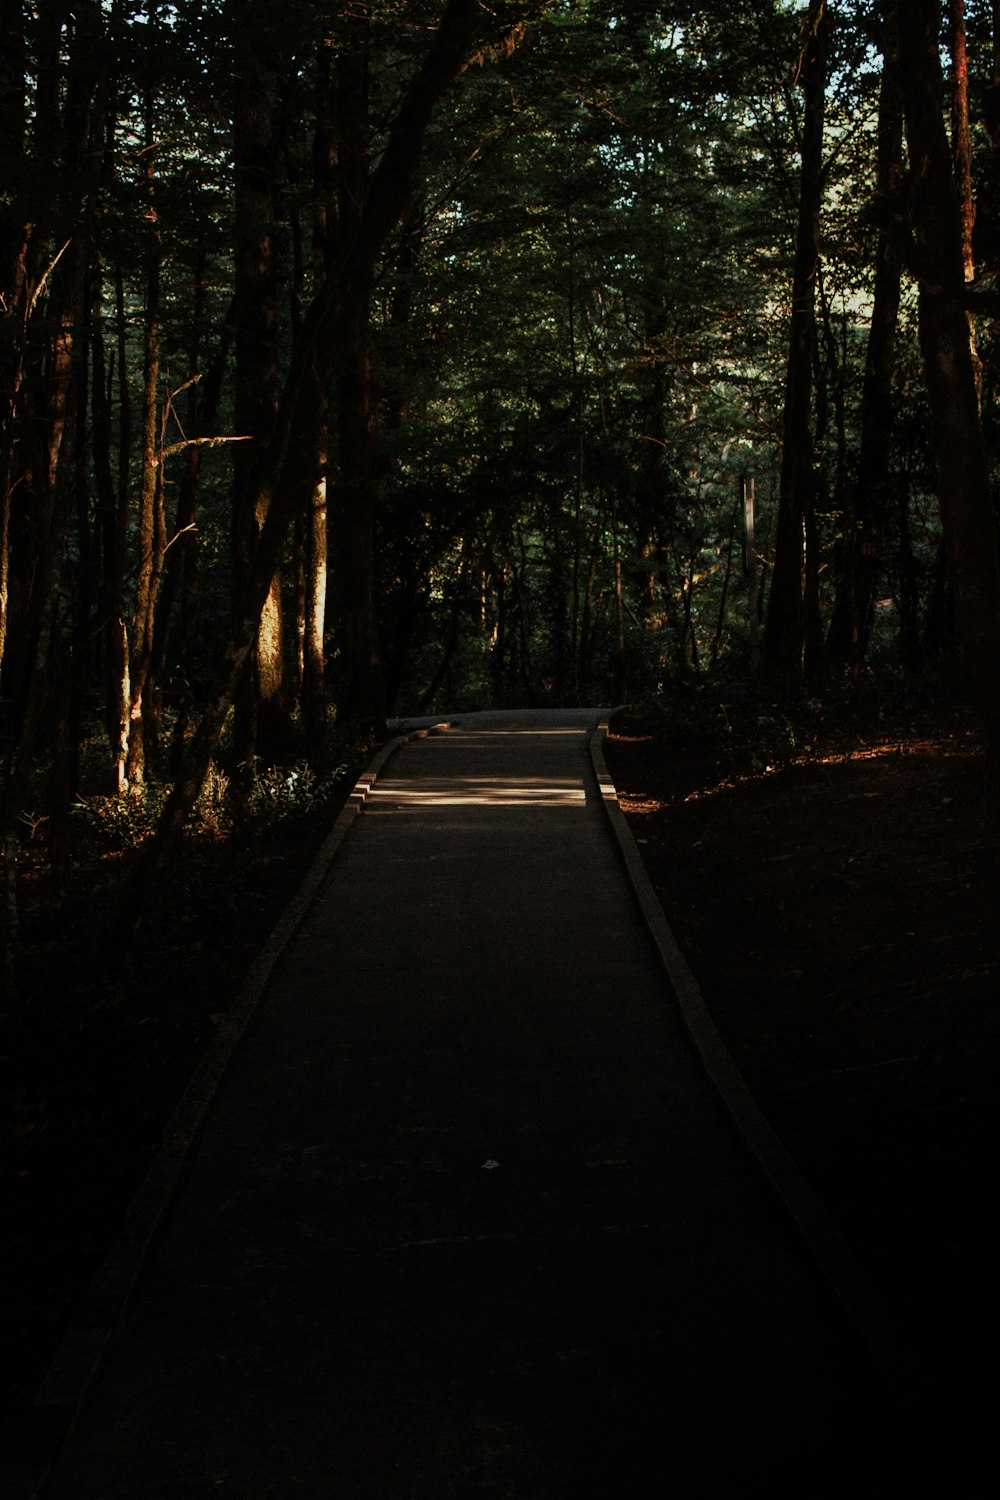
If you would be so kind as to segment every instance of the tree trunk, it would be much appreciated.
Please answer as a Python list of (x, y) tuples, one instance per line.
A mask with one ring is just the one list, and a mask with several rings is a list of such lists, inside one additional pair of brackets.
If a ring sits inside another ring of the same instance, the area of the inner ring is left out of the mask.
[[(885, 228), (880, 232), (877, 243), (872, 310), (860, 407), (860, 440), (856, 481), (850, 497), (844, 564), (828, 638), (830, 657), (859, 669), (864, 656), (879, 573), (881, 540), (890, 505), (890, 466), (892, 435), (892, 386), (901, 283), (901, 263), (894, 236)], [(902, 180), (902, 141), (903, 125), (893, 13), (886, 27), (878, 122), (877, 195), (886, 215)]]
[(375, 602), (374, 567), (374, 485), (372, 466), (371, 368), (368, 341), (370, 306), (367, 296), (361, 304), (341, 309), (337, 387), (339, 471), (331, 533), (335, 564), (338, 670), (338, 719), (351, 725), (361, 736), (380, 732), (385, 720), (385, 701)]
[(900, 58), (911, 178), (913, 226), (921, 273), (919, 289), (919, 331), (939, 474), (939, 496), (950, 574), (956, 602), (958, 636), (968, 688), (979, 712), (994, 758), (1000, 751), (1000, 569), (998, 562), (997, 529), (979, 411), (976, 379), (964, 301), (965, 263), (962, 219), (943, 114), (943, 86), (938, 46), (940, 7), (936, 0), (900, 0), (898, 13)]
[[(804, 98), (799, 209), (793, 270), (791, 324), (785, 386), (783, 448), (773, 572), (764, 642), (764, 664), (772, 675), (789, 687), (800, 684), (808, 626), (803, 596), (804, 528), (815, 509), (814, 455), (811, 423), (816, 281), (818, 268), (828, 19), (825, 0), (812, 0), (806, 22), (800, 72)], [(808, 635), (815, 641), (816, 631), (811, 628)], [(812, 596), (808, 607), (816, 608)], [(809, 664), (817, 672), (819, 663)]]
[[(278, 403), (278, 333), (274, 195), (278, 165), (274, 123), (277, 100), (276, 74), (266, 61), (254, 55), (249, 40), (239, 61), (234, 119), (235, 207), (236, 432), (251, 440), (239, 446), (234, 458), (233, 560), (233, 603), (236, 610), (246, 588), (255, 543), (266, 517), (258, 481), (259, 465), (273, 434)], [(233, 734), (239, 786), (247, 790), (257, 747), (269, 758), (285, 737), (282, 669), (281, 584), (276, 568), (261, 617), (253, 665), (241, 683), (237, 698)]]
[(123, 728), (126, 723), (127, 706), (120, 691), (122, 676), (119, 629), (123, 612), (123, 577), (118, 545), (118, 518), (119, 498), (116, 492), (112, 458), (112, 424), (110, 378), (101, 316), (102, 292), (101, 277), (95, 273), (92, 287), (90, 351), (91, 361), (91, 444), (96, 495), (96, 526), (100, 547), (99, 592), (100, 643), (103, 648), (103, 682), (105, 694), (105, 723), (110, 746), (122, 773), (118, 781), (119, 794), (124, 788), (124, 763), (121, 754)]
[(312, 767), (320, 771), (326, 763), (326, 721), (325, 644), (327, 580), (327, 533), (328, 529), (326, 455), (325, 449), (317, 455), (320, 468), (310, 497), (305, 530), (305, 573), (301, 705), (307, 756)]
[(976, 213), (973, 187), (971, 135), (969, 113), (969, 78), (965, 13), (965, 0), (949, 0), (949, 14), (953, 76), (951, 109), (952, 131), (952, 154), (960, 211), (963, 261), (966, 281), (973, 281), (975, 274), (973, 239)]
[[(372, 442), (372, 386), (370, 336), (372, 267), (360, 268), (356, 282), (336, 288), (336, 405), (338, 448), (337, 479), (331, 511), (330, 541), (335, 598), (338, 720), (364, 735), (378, 731), (385, 718), (384, 689), (375, 605), (374, 554), (374, 484)], [(345, 246), (358, 239), (372, 188), (369, 155), (369, 81), (370, 6), (362, 5), (355, 14), (348, 43), (338, 60), (335, 78), (335, 105), (338, 173), (337, 238)]]
[[(15, 472), (19, 397), (23, 376), (22, 336), (25, 306), (25, 266), (26, 232), (23, 225), (16, 221), (6, 203), (0, 201), (0, 308), (3, 314), (0, 344), (0, 665), (2, 669), (8, 627), (10, 515)], [(26, 65), (22, 0), (0, 0), (0, 159), (14, 163), (23, 156), (26, 126)]]
[(158, 509), (161, 502), (158, 386), (160, 371), (160, 286), (162, 242), (155, 197), (153, 138), (154, 101), (148, 96), (145, 102), (146, 150), (144, 154), (147, 232), (147, 257), (142, 425), (142, 467), (138, 514), (138, 564), (129, 654), (130, 668), (129, 721), (125, 780), (128, 787), (141, 787), (145, 778), (144, 701), (152, 655), (154, 613), (159, 572), (162, 559)]
[[(300, 701), (307, 756), (313, 769), (323, 771), (327, 761), (327, 711), (326, 654), (329, 520), (328, 505), (329, 436), (326, 406), (324, 401), (315, 443), (315, 470), (310, 487), (304, 529), (304, 554), (302, 650)], [(312, 265), (314, 290), (317, 294), (326, 284), (328, 271), (336, 243), (338, 220), (336, 183), (339, 157), (329, 50), (321, 45), (317, 54), (316, 126), (312, 144), (313, 211), (312, 220)]]
[(131, 697), (128, 631), (125, 622), (125, 569), (131, 475), (131, 441), (132, 431), (131, 400), (128, 383), (127, 330), (123, 267), (118, 263), (115, 274), (117, 379), (118, 383), (118, 451), (117, 502), (113, 533), (113, 553), (105, 562), (108, 597), (107, 680), (107, 725), (115, 769), (116, 786), (119, 797), (127, 788), (126, 766), (129, 741), (129, 716)]

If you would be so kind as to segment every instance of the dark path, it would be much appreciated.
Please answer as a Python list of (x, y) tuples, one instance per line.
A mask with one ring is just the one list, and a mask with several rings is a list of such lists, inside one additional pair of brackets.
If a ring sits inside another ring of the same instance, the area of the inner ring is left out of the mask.
[(740, 1146), (692, 1057), (632, 902), (588, 767), (585, 713), (573, 722), (479, 721), (408, 745), (390, 763), (234, 1059), (155, 1254), (80, 1430), (63, 1454), (49, 1492), (59, 1500), (171, 1500), (184, 1496), (417, 1500), (677, 1496), (919, 1495), (881, 1378)]

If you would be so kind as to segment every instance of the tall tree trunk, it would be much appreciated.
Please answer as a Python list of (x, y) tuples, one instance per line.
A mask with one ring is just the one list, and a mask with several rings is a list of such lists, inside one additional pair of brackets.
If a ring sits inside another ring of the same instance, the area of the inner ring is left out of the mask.
[(125, 778), (128, 787), (140, 787), (145, 779), (144, 698), (149, 678), (152, 655), (154, 614), (162, 551), (158, 512), (161, 501), (160, 476), (159, 388), (160, 366), (160, 291), (162, 240), (156, 203), (153, 130), (154, 112), (152, 96), (145, 100), (145, 150), (144, 157), (147, 230), (146, 243), (147, 254), (142, 425), (142, 465), (138, 512), (138, 564), (130, 644), (130, 683), (128, 743)]
[[(965, 10), (965, 0), (949, 0), (949, 26), (952, 57), (951, 138), (952, 154), (962, 230), (962, 249), (965, 281), (970, 284), (975, 278), (975, 264), (973, 238), (976, 217), (976, 207), (973, 183), (972, 144), (969, 111), (969, 70)], [(972, 361), (977, 385), (977, 392), (981, 393), (982, 368), (976, 345), (975, 318), (971, 310), (967, 314)]]
[[(783, 448), (774, 562), (764, 642), (764, 664), (772, 675), (791, 687), (800, 683), (807, 635), (815, 641), (816, 629), (807, 627), (803, 595), (804, 529), (815, 515), (815, 490), (813, 443), (811, 419), (816, 282), (818, 266), (828, 19), (825, 0), (812, 0), (805, 27), (799, 74), (804, 96), (799, 207), (793, 270), (791, 324), (785, 386)], [(820, 666), (816, 661), (809, 664), (814, 674)]]
[(965, 0), (949, 0), (949, 9), (953, 78), (951, 109), (952, 131), (952, 153), (962, 229), (962, 250), (966, 281), (974, 280), (973, 234), (976, 214), (973, 184), (971, 134), (969, 112), (969, 74), (965, 12)]
[[(19, 397), (23, 374), (23, 337), (25, 317), (25, 268), (26, 230), (11, 207), (0, 201), (0, 309), (2, 313), (2, 336), (0, 340), (0, 665), (2, 669), (8, 627), (10, 515), (15, 474)], [(0, 0), (0, 159), (13, 164), (23, 157), (26, 126), (26, 69), (23, 0)]]
[(995, 174), (1000, 158), (1000, 0), (992, 0), (992, 64), (990, 82), (984, 91), (983, 98), (984, 115), (990, 142), (990, 166)]
[(577, 336), (578, 299), (576, 251), (572, 206), (566, 208), (567, 254), (567, 348), (573, 416), (574, 453), (572, 524), (572, 559), (570, 633), (570, 690), (575, 699), (579, 693), (581, 668), (583, 625), (581, 618), (580, 586), (583, 539), (582, 517), (584, 470), (583, 390)]
[(129, 643), (125, 619), (125, 578), (126, 546), (130, 505), (132, 420), (128, 373), (127, 329), (123, 267), (119, 261), (115, 270), (117, 382), (118, 386), (118, 446), (117, 505), (112, 536), (113, 554), (105, 560), (105, 573), (108, 592), (107, 690), (107, 725), (114, 763), (117, 793), (121, 796), (127, 788), (126, 766), (129, 746), (129, 718), (131, 701)]
[[(233, 599), (236, 610), (245, 590), (253, 551), (265, 517), (257, 472), (274, 430), (278, 401), (277, 272), (274, 197), (279, 159), (274, 137), (278, 82), (271, 66), (254, 52), (255, 38), (244, 39), (238, 69), (234, 118), (236, 253), (235, 259), (236, 373), (236, 434), (251, 439), (236, 451), (234, 470), (233, 553)], [(233, 745), (243, 787), (247, 786), (257, 748), (269, 758), (283, 736), (281, 581), (276, 567), (263, 608), (253, 660), (237, 694)]]
[(331, 533), (335, 559), (337, 639), (339, 661), (337, 706), (339, 720), (349, 724), (363, 736), (380, 732), (385, 720), (385, 699), (375, 601), (374, 549), (374, 479), (372, 468), (371, 366), (369, 344), (370, 301), (367, 293), (354, 304), (340, 307), (338, 365), (336, 387), (339, 470)]
[[(828, 650), (833, 659), (860, 667), (866, 647), (880, 565), (881, 538), (891, 505), (890, 466), (892, 435), (892, 387), (901, 284), (901, 262), (894, 236), (884, 227), (877, 241), (872, 309), (859, 414), (860, 436), (856, 481), (849, 498), (844, 564), (828, 638)], [(877, 194), (885, 218), (902, 182), (903, 123), (893, 11), (886, 22), (884, 45), (885, 60), (881, 82), (877, 142)]]
[[(372, 445), (372, 385), (370, 331), (373, 267), (358, 268), (362, 272), (352, 284), (338, 287), (335, 317), (337, 325), (336, 408), (338, 444), (337, 481), (331, 510), (330, 539), (335, 590), (338, 719), (365, 735), (376, 730), (385, 719), (384, 691), (375, 604), (374, 559), (374, 481)], [(371, 188), (369, 152), (369, 58), (371, 6), (362, 4), (355, 12), (347, 45), (338, 59), (335, 78), (335, 105), (338, 173), (337, 242), (345, 247), (358, 238)]]
[(323, 451), (317, 455), (320, 467), (310, 499), (305, 528), (305, 572), (301, 704), (307, 756), (314, 769), (323, 770), (326, 754), (326, 726), (325, 639), (327, 585), (327, 535), (328, 531), (326, 454), (324, 442)]
[(994, 758), (1000, 751), (1000, 579), (996, 527), (964, 298), (965, 262), (961, 209), (943, 116), (943, 86), (938, 41), (941, 15), (938, 0), (900, 0), (898, 11), (900, 60), (911, 179), (913, 227), (921, 273), (919, 289), (919, 330), (939, 475), (939, 497), (950, 572), (956, 602), (958, 634), (968, 688), (981, 716)]
[(90, 311), (91, 403), (91, 444), (96, 495), (96, 527), (100, 549), (98, 607), (101, 624), (99, 643), (103, 651), (103, 683), (105, 695), (105, 723), (111, 750), (121, 774), (116, 778), (119, 795), (124, 787), (124, 761), (121, 755), (123, 732), (126, 723), (127, 703), (121, 690), (122, 676), (120, 629), (123, 612), (123, 581), (118, 542), (118, 515), (119, 503), (113, 471), (111, 385), (113, 374), (109, 369), (101, 313), (103, 287), (100, 275), (95, 270)]
[[(300, 701), (307, 756), (314, 769), (323, 770), (326, 763), (327, 729), (326, 639), (327, 623), (329, 514), (328, 503), (329, 433), (325, 402), (316, 436), (316, 468), (307, 505), (304, 534), (303, 621)], [(321, 45), (317, 53), (316, 125), (312, 145), (313, 214), (312, 219), (312, 266), (314, 291), (318, 294), (325, 284), (336, 245), (338, 222), (337, 171), (339, 162), (334, 93), (329, 50)]]

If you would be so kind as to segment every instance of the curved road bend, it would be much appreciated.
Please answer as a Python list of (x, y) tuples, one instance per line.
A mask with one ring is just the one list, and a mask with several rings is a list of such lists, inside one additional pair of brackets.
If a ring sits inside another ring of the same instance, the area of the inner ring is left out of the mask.
[(908, 1469), (890, 1394), (726, 1121), (682, 1034), (651, 946), (634, 908), (590, 770), (586, 736), (593, 714), (470, 716), (454, 729), (407, 744), (388, 764), (236, 1053), (95, 1393), (46, 1493), (54, 1500), (169, 1500), (220, 1495), (245, 1500), (587, 1500), (658, 1496), (879, 1497), (930, 1493)]

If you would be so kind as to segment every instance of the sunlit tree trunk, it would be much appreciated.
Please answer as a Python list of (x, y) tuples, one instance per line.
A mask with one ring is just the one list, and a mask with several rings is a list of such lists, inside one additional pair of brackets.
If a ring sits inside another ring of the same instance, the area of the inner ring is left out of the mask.
[(325, 449), (317, 455), (320, 467), (312, 492), (305, 527), (305, 572), (301, 706), (308, 758), (315, 769), (324, 764), (326, 733), (325, 634), (327, 583), (327, 532), (328, 528), (326, 454)]
[[(260, 465), (274, 429), (278, 400), (277, 266), (276, 261), (274, 193), (278, 161), (274, 137), (277, 81), (270, 64), (254, 55), (252, 39), (242, 39), (234, 116), (235, 207), (236, 433), (250, 439), (236, 450), (234, 469), (233, 554), (233, 596), (235, 609), (244, 593), (252, 554), (265, 516), (262, 508), (267, 502), (258, 486)], [(263, 608), (251, 667), (238, 690), (234, 728), (234, 746), (241, 784), (246, 786), (257, 748), (266, 756), (276, 748), (283, 712), (281, 585), (277, 565)]]
[(116, 787), (120, 796), (127, 788), (126, 766), (129, 744), (129, 719), (131, 698), (128, 630), (125, 621), (125, 569), (131, 475), (132, 415), (128, 380), (127, 329), (123, 267), (118, 263), (115, 272), (117, 384), (118, 392), (118, 435), (117, 500), (110, 540), (113, 549), (105, 561), (105, 580), (107, 592), (107, 726), (115, 770)]
[[(327, 725), (326, 641), (328, 601), (328, 546), (329, 524), (328, 493), (329, 439), (326, 393), (321, 392), (316, 432), (302, 463), (300, 481), (307, 492), (302, 532), (303, 554), (300, 704), (307, 756), (313, 768), (322, 772), (326, 761)], [(312, 184), (311, 265), (314, 296), (326, 286), (328, 271), (337, 246), (339, 211), (337, 188), (339, 151), (334, 84), (329, 48), (319, 46), (316, 59), (316, 121), (312, 143)]]
[(142, 423), (142, 463), (137, 524), (138, 563), (129, 653), (130, 676), (128, 747), (125, 774), (126, 785), (135, 789), (144, 782), (146, 760), (144, 698), (150, 683), (155, 607), (164, 543), (161, 520), (159, 379), (160, 375), (160, 293), (162, 242), (155, 191), (153, 100), (147, 95), (145, 106), (146, 150), (144, 154), (147, 251)]
[(951, 110), (952, 126), (952, 150), (962, 229), (962, 250), (966, 281), (973, 281), (975, 273), (973, 240), (976, 212), (973, 186), (972, 149), (969, 110), (969, 70), (965, 13), (965, 0), (949, 0), (949, 13), (953, 76)]

